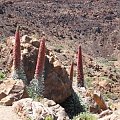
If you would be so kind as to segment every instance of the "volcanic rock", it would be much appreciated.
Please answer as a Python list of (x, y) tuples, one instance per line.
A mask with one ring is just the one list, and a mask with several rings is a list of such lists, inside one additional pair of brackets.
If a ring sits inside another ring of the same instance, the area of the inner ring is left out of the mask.
[(18, 100), (24, 98), (28, 97), (25, 87), (25, 86), (22, 80), (17, 80), (7, 79), (9, 80), (4, 80), (0, 85), (0, 104), (7, 105), (12, 105), (13, 102)]
[(25, 118), (31, 118), (33, 120), (33, 119), (36, 120), (42, 120), (49, 116), (50, 116), (54, 119), (61, 120), (69, 120), (69, 119), (64, 109), (65, 108), (62, 108), (58, 103), (57, 105), (54, 101), (46, 99), (46, 98), (43, 99), (39, 102), (34, 101), (30, 98), (24, 98), (26, 99), (22, 99), (18, 101), (13, 104), (13, 107), (15, 111), (20, 117), (24, 119)]

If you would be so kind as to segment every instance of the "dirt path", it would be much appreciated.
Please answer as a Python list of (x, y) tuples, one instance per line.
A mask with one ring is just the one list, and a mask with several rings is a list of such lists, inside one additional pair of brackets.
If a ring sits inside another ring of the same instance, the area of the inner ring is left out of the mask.
[(12, 107), (10, 106), (0, 106), (0, 120), (23, 120), (19, 118), (15, 112), (14, 112)]

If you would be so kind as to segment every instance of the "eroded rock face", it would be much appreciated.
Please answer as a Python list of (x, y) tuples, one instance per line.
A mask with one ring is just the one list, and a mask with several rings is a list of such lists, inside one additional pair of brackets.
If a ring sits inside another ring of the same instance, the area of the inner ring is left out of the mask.
[(13, 106), (14, 109), (17, 114), (24, 119), (27, 118), (29, 118), (33, 120), (42, 120), (46, 118), (47, 116), (51, 116), (54, 120), (69, 120), (69, 119), (66, 113), (65, 112), (64, 108), (62, 108), (58, 103), (57, 105), (54, 101), (46, 99), (47, 98), (42, 99), (41, 102), (38, 102), (34, 101), (30, 98), (25, 98), (27, 99), (22, 99), (14, 103)]
[(21, 99), (24, 98), (28, 97), (25, 87), (25, 86), (22, 80), (17, 80), (7, 79), (9, 80), (5, 80), (0, 83), (0, 104), (7, 105), (12, 105), (13, 102)]
[(57, 58), (56, 56), (52, 55), (52, 53), (49, 53), (46, 58), (45, 69), (46, 73), (45, 71), (45, 91), (44, 96), (57, 102), (58, 103), (59, 103), (63, 102), (66, 98), (70, 96), (72, 92), (72, 83), (69, 79), (68, 73), (67, 72), (65, 68), (61, 64)]
[[(49, 99), (51, 99), (58, 103), (59, 103), (63, 102), (66, 98), (70, 96), (72, 91), (72, 84), (70, 80), (69, 81), (69, 76), (65, 68), (60, 62), (59, 60), (50, 50), (46, 49), (46, 53), (45, 68), (45, 77), (44, 75), (45, 81), (45, 91), (44, 96)], [(30, 83), (30, 82), (34, 77), (35, 68), (37, 59), (39, 43), (39, 42), (40, 41), (35, 38), (29, 38), (29, 36), (24, 35), (26, 36), (22, 37), (21, 44), (21, 48), (22, 60), (25, 73), (27, 78), (28, 84)], [(13, 39), (12, 43), (9, 41), (6, 43), (10, 46), (11, 46), (13, 42), (14, 44), (14, 40)], [(10, 58), (12, 56), (11, 54)]]

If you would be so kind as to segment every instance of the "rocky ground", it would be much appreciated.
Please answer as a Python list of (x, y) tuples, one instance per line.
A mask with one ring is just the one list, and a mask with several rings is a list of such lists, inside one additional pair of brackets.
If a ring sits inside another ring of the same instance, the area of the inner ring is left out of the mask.
[[(119, 65), (120, 65), (118, 60), (110, 60), (103, 58), (94, 58), (84, 53), (83, 54), (84, 73), (85, 85), (87, 89), (85, 93), (88, 91), (89, 97), (94, 94), (94, 91), (101, 91), (101, 94), (105, 101), (107, 105), (111, 110), (115, 110), (120, 108), (120, 104), (119, 106), (120, 101), (119, 96), (120, 98), (119, 84), (120, 84), (119, 80), (120, 76), (119, 71)], [(76, 80), (76, 61), (75, 59), (76, 53), (71, 51), (72, 50), (57, 49), (53, 49), (51, 50), (47, 50), (46, 55), (49, 56), (45, 59), (49, 59), (50, 63), (46, 63), (47, 67), (49, 66), (50, 70), (50, 72), (47, 68), (47, 72), (49, 73), (49, 77), (46, 80), (46, 91), (48, 94), (47, 98), (48, 97), (52, 95), (54, 99), (56, 102), (64, 99), (64, 97), (68, 96), (70, 93), (71, 87), (69, 87), (71, 83), (67, 80), (68, 76), (65, 70), (66, 69), (60, 69), (63, 67), (59, 67), (62, 65), (67, 69), (69, 74), (70, 63), (69, 59), (73, 59), (74, 58), (75, 65), (74, 66), (74, 75), (73, 86), (74, 90), (78, 92), (74, 83)], [(38, 46), (37, 46), (39, 42), (36, 38), (27, 36), (23, 36), (21, 39), (21, 47), (22, 59), (24, 67), (25, 73), (27, 76), (28, 80), (31, 80), (33, 77), (36, 60), (37, 54)], [(0, 93), (1, 99), (0, 103), (8, 105), (12, 105), (12, 102), (17, 100), (20, 99), (19, 93), (16, 92), (22, 90), (23, 90), (22, 85), (22, 84), (18, 85), (18, 82), (14, 84), (14, 80), (9, 79), (11, 80), (7, 82), (1, 82), (0, 87), (1, 92)], [(11, 71), (12, 61), (12, 50), (12, 46), (14, 39), (14, 37), (8, 37), (10, 38), (6, 38), (7, 43), (2, 43), (1, 48), (1, 57), (2, 66), (1, 65), (2, 69), (3, 77), (1, 73), (1, 75), (4, 79), (4, 75), (6, 72), (6, 77), (8, 76)], [(72, 103), (71, 99), (66, 99), (67, 103), (63, 103), (61, 104), (65, 109), (68, 112), (65, 106), (70, 102), (71, 105)], [(84, 90), (82, 90), (80, 94), (81, 97), (86, 100), (87, 96), (85, 95), (84, 97)], [(112, 114), (112, 111), (106, 113), (105, 111), (105, 117), (106, 115), (107, 114)], [(58, 95), (56, 97), (56, 91), (59, 92), (59, 98)], [(96, 107), (95, 106), (95, 110), (91, 111), (94, 113), (96, 111)], [(50, 89), (54, 91), (49, 93)], [(60, 91), (63, 90), (65, 95), (62, 94), (64, 93)], [(53, 67), (49, 64), (52, 63)], [(66, 59), (62, 59), (65, 57), (66, 55)], [(61, 83), (58, 83), (60, 79)], [(66, 88), (70, 90), (66, 91)], [(56, 75), (60, 77), (55, 77)], [(63, 79), (67, 78), (65, 81)], [(12, 94), (15, 92), (17, 94)], [(88, 104), (90, 102), (85, 102)], [(49, 44), (47, 47), (49, 48)], [(4, 91), (3, 93), (3, 89), (4, 87)], [(15, 99), (13, 99), (14, 97), (15, 95)], [(20, 90), (16, 89), (19, 88)], [(58, 85), (58, 87), (55, 86)], [(54, 61), (53, 63), (51, 62)]]
[(21, 120), (16, 114), (11, 106), (0, 106), (0, 112), (1, 116), (0, 114), (0, 120), (9, 120), (7, 119), (12, 120)]
[[(87, 1), (81, 0), (82, 1), (76, 0), (72, 0), (68, 1), (62, 0), (49, 0), (51, 1), (43, 0), (31, 0), (33, 1), (25, 0), (14, 0), (8, 1), (10, 0), (1, 0), (0, 3), (0, 28), (1, 38), (4, 39), (4, 37), (14, 35), (15, 29), (17, 25), (17, 24), (21, 26), (22, 33), (24, 34), (28, 33), (29, 34), (36, 34), (40, 37), (44, 32), (48, 37), (48, 41), (50, 41), (50, 44), (55, 45), (55, 47), (59, 48), (64, 47), (63, 43), (64, 44), (73, 50), (75, 50), (78, 44), (81, 44), (85, 52), (93, 56), (109, 57), (119, 58), (120, 42), (119, 38), (120, 36), (120, 6), (120, 1), (118, 0), (94, 0), (96, 1), (90, 0), (85, 0)], [(111, 54), (114, 53), (113, 57)]]
[[(27, 34), (33, 37), (38, 39), (42, 36), (45, 35), (47, 39), (47, 48), (51, 49), (62, 63), (65, 67), (69, 69), (71, 61), (72, 59), (75, 63), (76, 68), (76, 53), (79, 43), (82, 47), (83, 55), (84, 75), (87, 88), (91, 91), (96, 90), (101, 91), (104, 98), (111, 108), (112, 109), (119, 107), (120, 99), (120, 38), (120, 0), (80, 0), (82, 1), (76, 0), (71, 0), (67, 1), (61, 0), (49, 0), (51, 1), (43, 0), (31, 0), (33, 1), (25, 0), (1, 0), (0, 3), (0, 77), (3, 78), (10, 73), (11, 61), (10, 56), (9, 56), (12, 52), (12, 48), (8, 41), (5, 40), (10, 40), (9, 36), (13, 36), (17, 25), (20, 25), (21, 36)], [(76, 70), (74, 73), (74, 81), (76, 78)]]

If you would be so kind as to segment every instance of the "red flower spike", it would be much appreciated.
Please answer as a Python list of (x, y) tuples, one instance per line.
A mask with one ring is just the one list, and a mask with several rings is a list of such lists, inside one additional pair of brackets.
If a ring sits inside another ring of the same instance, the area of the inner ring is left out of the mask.
[(20, 67), (21, 55), (20, 44), (20, 40), (19, 29), (19, 25), (16, 30), (15, 37), (15, 43), (13, 49), (13, 64), (15, 69), (19, 69)]
[(73, 72), (74, 62), (72, 61), (70, 69), (70, 80), (73, 81)]
[(35, 73), (35, 79), (39, 79), (39, 76), (40, 78), (44, 67), (45, 57), (45, 48), (46, 50), (45, 45), (45, 40), (44, 36), (41, 40), (39, 48), (37, 61)]
[(79, 46), (78, 49), (78, 53), (77, 66), (77, 84), (78, 86), (81, 85), (79, 86), (84, 87), (84, 81), (83, 68), (82, 59), (82, 55), (81, 46)]

